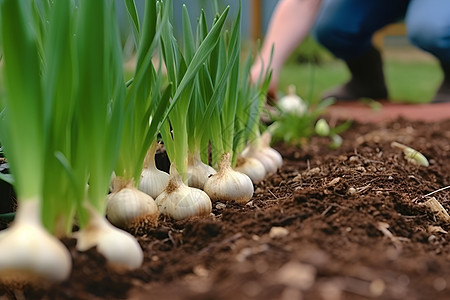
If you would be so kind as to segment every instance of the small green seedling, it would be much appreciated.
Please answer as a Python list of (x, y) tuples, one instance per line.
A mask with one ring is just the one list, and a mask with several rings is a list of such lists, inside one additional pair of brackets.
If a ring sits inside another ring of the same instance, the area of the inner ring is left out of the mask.
[(315, 133), (320, 136), (328, 136), (330, 133), (330, 127), (325, 119), (322, 118), (318, 120), (315, 125)]

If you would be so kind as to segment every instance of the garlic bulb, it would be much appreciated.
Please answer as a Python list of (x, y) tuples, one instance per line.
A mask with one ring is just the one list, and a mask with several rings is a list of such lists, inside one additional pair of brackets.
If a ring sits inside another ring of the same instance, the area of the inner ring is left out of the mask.
[(283, 160), (281, 154), (270, 146), (271, 138), (271, 134), (266, 130), (262, 135), (257, 138), (254, 142), (243, 151), (243, 156), (256, 158), (264, 165), (267, 174), (271, 174), (276, 172), (282, 166)]
[(169, 174), (156, 168), (156, 167), (149, 166), (149, 167), (143, 169), (139, 185), (139, 190), (145, 193), (151, 197), (155, 198), (161, 194), (164, 189), (167, 185), (170, 177)]
[(0, 281), (7, 284), (16, 283), (32, 283), (36, 281), (44, 281), (57, 282), (65, 280), (69, 277), (72, 266), (72, 262), (70, 254), (67, 248), (56, 238), (48, 233), (42, 225), (40, 218), (40, 201), (37, 199), (30, 199), (26, 201), (20, 201), (17, 211), (16, 217), (12, 225), (1, 233), (0, 238)]
[(250, 147), (249, 150), (249, 157), (255, 158), (256, 159), (261, 162), (265, 169), (266, 173), (267, 174), (271, 174), (276, 173), (278, 169), (278, 165), (276, 161), (272, 158), (260, 150), (255, 149), (254, 147)]
[(190, 154), (188, 160), (188, 186), (203, 189), (205, 183), (210, 176), (216, 173), (216, 170), (202, 161), (199, 152), (194, 154)]
[[(106, 214), (109, 222), (118, 227), (133, 232), (142, 227), (146, 228), (148, 226), (153, 227), (157, 225), (159, 214), (159, 212), (154, 199), (145, 193), (135, 188), (131, 181), (124, 186), (117, 189), (117, 184), (113, 184), (118, 191), (115, 190), (110, 194), (108, 196), (106, 208)], [(120, 181), (120, 178), (115, 178), (114, 181)]]
[(296, 94), (296, 88), (293, 84), (288, 87), (288, 93), (278, 101), (277, 105), (282, 112), (288, 113), (292, 113), (298, 115), (302, 115), (306, 112), (307, 108), (307, 106), (303, 100)]
[(96, 247), (97, 251), (103, 255), (111, 266), (116, 268), (119, 270), (132, 270), (140, 267), (143, 261), (143, 252), (137, 240), (130, 234), (112, 225), (90, 205), (86, 203), (86, 207), (89, 213), (89, 222), (86, 227), (79, 231), (74, 233), (74, 236), (77, 240), (77, 249), (80, 251), (85, 251), (93, 247)]
[(283, 159), (280, 153), (272, 147), (268, 146), (261, 149), (261, 153), (272, 159), (277, 169), (281, 168), (283, 163)]
[(283, 159), (280, 153), (276, 150), (270, 146), (271, 141), (272, 137), (270, 132), (268, 131), (264, 131), (266, 132), (262, 133), (260, 141), (261, 141), (261, 146), (260, 151), (262, 152), (269, 157), (274, 161), (277, 167), (277, 169), (281, 167), (283, 163)]
[(179, 220), (195, 216), (206, 216), (210, 214), (212, 210), (212, 206), (211, 201), (207, 194), (201, 190), (196, 188), (191, 188), (184, 184), (174, 165), (171, 165), (170, 170), (170, 178), (169, 183), (165, 189), (155, 200), (159, 210), (163, 214), (171, 217), (176, 220)]
[(139, 186), (139, 190), (147, 194), (154, 199), (161, 194), (164, 189), (167, 185), (169, 180), (169, 174), (165, 172), (160, 170), (156, 167), (155, 160), (155, 156), (157, 145), (156, 140), (151, 146), (148, 151), (145, 158), (144, 163), (143, 169), (141, 175)]
[(231, 168), (230, 153), (223, 154), (220, 162), (219, 171), (208, 179), (204, 187), (204, 191), (209, 195), (212, 200), (219, 201), (234, 201), (241, 204), (247, 203), (253, 196), (254, 188), (251, 179), (246, 175)]
[(253, 184), (257, 184), (263, 180), (265, 178), (266, 174), (266, 170), (262, 162), (259, 160), (255, 158), (251, 157), (239, 157), (237, 161), (237, 164), (234, 170), (243, 173), (249, 177), (252, 180)]

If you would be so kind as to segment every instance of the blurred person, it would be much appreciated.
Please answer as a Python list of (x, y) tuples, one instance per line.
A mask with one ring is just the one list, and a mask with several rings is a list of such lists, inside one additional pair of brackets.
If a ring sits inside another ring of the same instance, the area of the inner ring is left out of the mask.
[(444, 76), (443, 81), (432, 99), (432, 103), (450, 102), (450, 1), (446, 0), (280, 0), (273, 13), (260, 55), (255, 61), (252, 67), (251, 76), (255, 80), (259, 74), (262, 67), (269, 62), (271, 52), (273, 44), (274, 50), (272, 60), (272, 79), (269, 89), (268, 97), (276, 97), (276, 93), (279, 75), (284, 62), (292, 51), (300, 44), (309, 33), (321, 44), (337, 57), (344, 60), (351, 74), (350, 81), (324, 94), (323, 98), (333, 97), (338, 100), (356, 100), (360, 98), (388, 99), (388, 93), (383, 72), (382, 59), (380, 52), (372, 45), (372, 37), (375, 32), (385, 26), (403, 19), (406, 25), (408, 37), (412, 44), (432, 54), (439, 60)]

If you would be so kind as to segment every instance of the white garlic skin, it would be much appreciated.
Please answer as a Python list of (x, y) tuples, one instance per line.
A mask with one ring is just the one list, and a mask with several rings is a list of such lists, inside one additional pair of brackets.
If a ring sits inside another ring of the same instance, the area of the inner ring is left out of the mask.
[(86, 227), (79, 231), (74, 233), (74, 236), (77, 240), (77, 250), (84, 251), (96, 246), (97, 251), (102, 254), (110, 265), (118, 270), (123, 271), (134, 270), (142, 265), (144, 255), (140, 246), (136, 239), (129, 233), (112, 225), (102, 216), (91, 207), (89, 207), (88, 210), (90, 214), (89, 222)]
[(239, 159), (238, 157), (237, 166), (234, 168), (236, 172), (237, 171), (242, 173), (246, 175), (251, 179), (253, 184), (257, 184), (263, 180), (265, 178), (266, 174), (266, 170), (263, 164), (258, 159), (251, 157), (240, 157)]
[(169, 181), (169, 174), (156, 168), (153, 164), (143, 169), (142, 172), (139, 185), (139, 190), (147, 194), (154, 199), (159, 196), (167, 185)]
[(262, 162), (265, 167), (268, 174), (274, 173), (281, 167), (283, 163), (283, 159), (280, 153), (274, 149), (270, 145), (271, 139), (271, 135), (269, 131), (265, 131), (260, 137), (259, 141), (249, 147), (246, 151), (248, 156), (254, 157), (258, 159)]
[(296, 94), (296, 90), (295, 86), (291, 85), (288, 88), (288, 93), (284, 97), (280, 98), (277, 104), (280, 110), (286, 113), (292, 113), (300, 116), (304, 114), (307, 110), (307, 106), (303, 99)]
[(176, 220), (179, 220), (196, 216), (208, 216), (212, 210), (212, 204), (210, 199), (206, 193), (200, 189), (188, 187), (184, 184), (174, 166), (172, 165), (169, 183), (165, 189), (155, 200), (156, 203), (161, 214), (169, 216)]
[(189, 155), (188, 168), (188, 186), (203, 189), (205, 184), (207, 180), (211, 175), (216, 174), (216, 170), (207, 164), (203, 163), (200, 157), (200, 154)]
[(72, 260), (68, 249), (56, 238), (47, 232), (42, 225), (40, 218), (40, 205), (38, 199), (31, 199), (26, 201), (20, 201), (15, 219), (11, 226), (0, 233), (0, 281), (7, 284), (16, 283), (33, 283), (37, 280), (44, 282), (58, 282), (66, 280), (69, 276), (72, 268)]
[(265, 169), (267, 175), (268, 174), (272, 174), (277, 172), (278, 168), (278, 163), (271, 157), (261, 151), (256, 151), (249, 154), (251, 158), (252, 157), (256, 159), (262, 163)]
[(220, 163), (219, 171), (208, 179), (204, 187), (204, 190), (213, 201), (234, 201), (241, 204), (245, 204), (253, 197), (254, 189), (251, 179), (246, 175), (236, 171), (231, 168), (230, 159), (230, 153), (224, 153)]
[(198, 216), (208, 216), (212, 210), (211, 200), (205, 192), (199, 189), (190, 187), (183, 185), (171, 192), (164, 191), (156, 200), (159, 209), (162, 214), (169, 216), (176, 220), (180, 220), (191, 217)]
[(283, 163), (283, 159), (280, 153), (272, 147), (268, 146), (261, 149), (261, 152), (271, 158), (274, 162), (277, 168), (277, 169), (281, 168)]
[(130, 229), (145, 223), (145, 224), (156, 225), (159, 215), (158, 209), (154, 199), (145, 193), (131, 186), (120, 189), (118, 192), (114, 192), (108, 195), (106, 210), (107, 217), (110, 223), (122, 229)]

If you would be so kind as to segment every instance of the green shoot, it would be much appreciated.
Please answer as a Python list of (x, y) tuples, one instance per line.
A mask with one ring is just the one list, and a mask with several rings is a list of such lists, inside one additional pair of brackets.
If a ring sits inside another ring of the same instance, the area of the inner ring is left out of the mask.
[[(195, 81), (199, 71), (212, 52), (219, 39), (228, 11), (228, 7), (217, 20), (211, 29), (201, 41), (192, 58), (183, 54), (179, 46), (174, 38), (170, 24), (166, 24), (163, 29), (161, 38), (162, 42), (162, 54), (167, 70), (168, 78), (174, 87), (172, 90), (172, 102), (169, 111), (169, 118), (163, 125), (161, 132), (168, 155), (180, 175), (181, 175), (183, 182), (187, 183), (187, 164), (188, 142), (188, 135), (186, 127), (187, 115), (192, 94), (194, 89)], [(171, 5), (171, 1), (167, 1), (166, 5)]]

